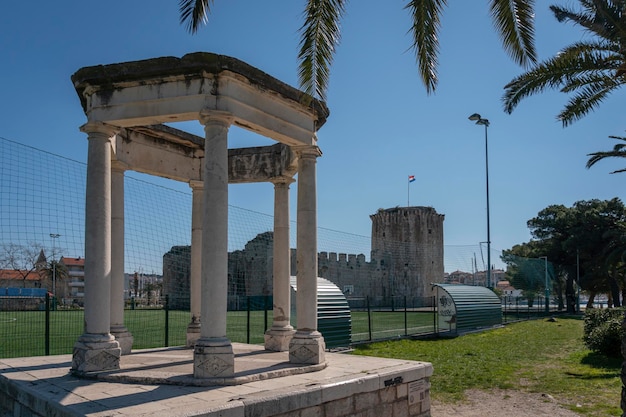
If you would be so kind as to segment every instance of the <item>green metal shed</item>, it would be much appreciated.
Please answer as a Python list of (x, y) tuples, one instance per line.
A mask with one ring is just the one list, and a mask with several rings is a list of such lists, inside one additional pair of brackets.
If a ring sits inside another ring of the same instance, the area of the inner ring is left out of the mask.
[[(327, 349), (350, 346), (351, 342), (351, 314), (349, 306), (345, 296), (339, 288), (329, 280), (319, 277), (317, 279), (317, 305), (318, 331), (323, 335)], [(291, 303), (291, 321), (295, 328), (296, 318), (296, 300), (297, 282), (296, 277), (292, 276), (290, 282), (292, 290)]]
[(502, 310), (500, 298), (491, 290), (485, 287), (454, 284), (432, 284), (436, 291), (438, 332), (460, 333), (487, 327), (502, 325)]

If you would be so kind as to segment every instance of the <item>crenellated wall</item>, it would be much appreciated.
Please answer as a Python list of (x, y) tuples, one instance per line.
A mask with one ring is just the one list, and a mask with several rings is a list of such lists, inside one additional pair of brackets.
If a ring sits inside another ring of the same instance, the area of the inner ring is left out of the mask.
[[(430, 207), (404, 207), (382, 210), (372, 215), (372, 249), (369, 263), (364, 254), (351, 254), (332, 252), (318, 252), (318, 276), (330, 280), (349, 297), (388, 297), (393, 296), (426, 297), (431, 296), (431, 284), (444, 282), (443, 216)], [(246, 296), (269, 295), (272, 291), (273, 233), (265, 231), (248, 242), (243, 250), (230, 252), (228, 257), (229, 287), (229, 296)], [(178, 291), (182, 299), (189, 294), (188, 273), (189, 247), (173, 247), (171, 252), (164, 256), (164, 284), (166, 291)], [(296, 249), (291, 249), (291, 275), (297, 275)], [(179, 266), (175, 260), (187, 266)]]

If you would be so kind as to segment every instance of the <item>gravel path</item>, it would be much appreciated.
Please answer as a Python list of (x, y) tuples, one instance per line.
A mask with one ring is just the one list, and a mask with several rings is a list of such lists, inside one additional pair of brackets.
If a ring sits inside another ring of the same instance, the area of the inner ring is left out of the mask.
[(467, 401), (456, 404), (446, 404), (435, 402), (431, 403), (431, 417), (535, 417), (539, 416), (562, 417), (580, 417), (580, 415), (558, 405), (558, 401), (549, 395), (538, 393), (531, 393), (509, 390), (492, 390), (488, 391), (474, 390), (468, 390), (466, 393)]

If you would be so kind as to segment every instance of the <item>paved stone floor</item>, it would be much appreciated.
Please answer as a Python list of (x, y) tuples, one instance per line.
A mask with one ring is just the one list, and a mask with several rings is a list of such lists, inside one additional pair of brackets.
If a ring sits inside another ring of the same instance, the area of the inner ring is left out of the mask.
[[(385, 359), (327, 352), (325, 365), (297, 366), (288, 363), (288, 352), (268, 352), (258, 345), (233, 344), (235, 355), (235, 377), (198, 382), (193, 377), (193, 350), (180, 348), (144, 350), (122, 356), (120, 369), (92, 375), (88, 378), (79, 378), (70, 374), (71, 355), (0, 359), (0, 396), (18, 393), (21, 403), (54, 417), (77, 416), (140, 416), (157, 415), (165, 417), (176, 416), (213, 416), (228, 417), (243, 416), (246, 409), (258, 404), (268, 404), (268, 398), (297, 398), (298, 394), (306, 394), (316, 390), (316, 395), (337, 398), (345, 392), (359, 392), (360, 387), (375, 385), (382, 387), (399, 376), (408, 381), (425, 378), (432, 372), (430, 365), (412, 361)], [(0, 407), (5, 399), (0, 398)]]

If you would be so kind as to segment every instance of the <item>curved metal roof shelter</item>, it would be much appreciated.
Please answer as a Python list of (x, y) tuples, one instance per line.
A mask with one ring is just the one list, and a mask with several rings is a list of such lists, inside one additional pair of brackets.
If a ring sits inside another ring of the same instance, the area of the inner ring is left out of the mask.
[(438, 325), (439, 332), (446, 332), (457, 333), (487, 327), (502, 325), (502, 310), (500, 298), (491, 290), (485, 287), (454, 284), (432, 284), (437, 289)]
[[(351, 312), (347, 301), (345, 295), (335, 284), (328, 280), (317, 276), (317, 315), (318, 329), (323, 335), (327, 349), (350, 346), (351, 342)], [(296, 317), (296, 297), (292, 297), (292, 312), (291, 317), (293, 321)], [(297, 291), (297, 282), (296, 277), (291, 276), (291, 286), (293, 291)]]

